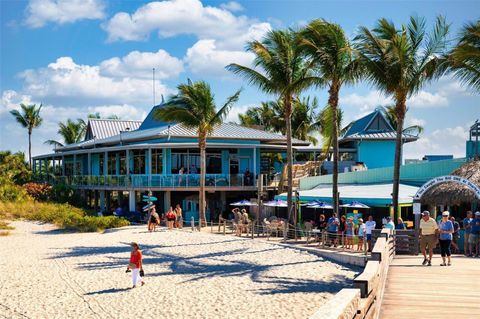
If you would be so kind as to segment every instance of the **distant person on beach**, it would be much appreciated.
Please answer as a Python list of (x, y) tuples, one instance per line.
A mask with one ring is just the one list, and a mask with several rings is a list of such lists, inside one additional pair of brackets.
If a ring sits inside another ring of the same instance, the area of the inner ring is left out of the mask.
[(346, 249), (353, 249), (353, 243), (354, 229), (355, 225), (352, 217), (348, 217), (345, 224), (346, 232)]
[(459, 235), (460, 224), (456, 221), (455, 217), (451, 216), (450, 219), (453, 225), (454, 231), (452, 235), (452, 240), (451, 244), (452, 248), (452, 253), (458, 253), (459, 249), (458, 245)]
[[(434, 219), (430, 217), (429, 211), (422, 211), (422, 218), (420, 221), (420, 248), (424, 257), (422, 265), (426, 265), (431, 266), (431, 262), (433, 255), (433, 249), (436, 245), (437, 241), (437, 236), (438, 228), (437, 224)], [(427, 259), (426, 251), (427, 245), (429, 252), (429, 258)]]
[(358, 231), (357, 229), (358, 240), (357, 251), (363, 251), (364, 239), (364, 238), (366, 231), (366, 226), (363, 222), (363, 219), (361, 218), (359, 219), (358, 220)]
[(177, 204), (175, 209), (176, 221), (176, 227), (180, 229), (184, 228), (183, 227), (183, 220), (182, 207), (181, 209), (180, 204)]
[(467, 211), (466, 215), (467, 215), (465, 219), (463, 220), (464, 236), (464, 252), (465, 256), (471, 256), (472, 252), (471, 249), (471, 245), (469, 245), (469, 239), (471, 231), (471, 225), (473, 220), (472, 215), (473, 217), (472, 211)]
[(406, 226), (403, 221), (403, 219), (399, 217), (397, 220), (397, 225), (395, 227), (396, 230), (406, 230)]
[(367, 222), (365, 224), (366, 228), (365, 230), (366, 238), (368, 246), (368, 251), (371, 252), (372, 248), (372, 232), (376, 227), (376, 223), (373, 219), (373, 216), (369, 215), (368, 218)]
[(337, 233), (339, 222), (338, 218), (335, 216), (337, 216), (334, 212), (333, 214), (329, 219), (327, 223), (328, 238), (329, 236), (330, 238), (330, 245), (333, 245), (335, 248), (337, 245)]
[(174, 224), (176, 217), (172, 207), (170, 207), (166, 214), (167, 224), (168, 229), (171, 230), (173, 229)]
[(478, 212), (475, 212), (475, 217), (472, 221), (471, 226), (471, 231), (469, 241), (470, 249), (472, 258), (474, 256), (479, 257), (479, 249), (480, 229), (480, 211), (476, 211)]
[[(454, 231), (454, 227), (452, 222), (449, 218), (449, 212), (445, 210), (442, 214), (442, 219), (439, 224), (439, 241), (441, 250), (442, 262), (439, 266), (451, 266), (451, 249), (450, 249), (453, 237), (452, 235)], [(448, 263), (445, 261), (448, 260)]]
[(140, 271), (143, 271), (142, 254), (141, 252), (138, 244), (132, 241), (131, 245), (132, 249), (130, 257), (130, 261), (128, 266), (127, 268), (127, 272), (132, 271), (132, 279), (133, 285), (132, 289), (136, 287), (138, 283), (141, 283), (142, 287), (145, 283), (140, 275)]
[(150, 231), (151, 232), (156, 230), (156, 227), (159, 223), (160, 225), (160, 218), (157, 212), (156, 211), (155, 207), (152, 207), (149, 211), (149, 215), (147, 216), (148, 220), (148, 231)]

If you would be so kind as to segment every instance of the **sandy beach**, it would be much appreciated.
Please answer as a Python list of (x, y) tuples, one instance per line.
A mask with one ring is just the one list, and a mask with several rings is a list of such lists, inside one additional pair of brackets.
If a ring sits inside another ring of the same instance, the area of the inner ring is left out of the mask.
[[(231, 318), (307, 318), (327, 300), (342, 288), (350, 286), (353, 278), (358, 270), (330, 262), (312, 254), (257, 240), (188, 231), (159, 231), (149, 234), (144, 226), (132, 226), (100, 233), (69, 233), (44, 224), (17, 221), (11, 224), (16, 227), (10, 236), (0, 238), (0, 314), (8, 318)], [(128, 244), (133, 241), (139, 242), (144, 255), (145, 286), (131, 289), (131, 276), (125, 272), (130, 250)]]

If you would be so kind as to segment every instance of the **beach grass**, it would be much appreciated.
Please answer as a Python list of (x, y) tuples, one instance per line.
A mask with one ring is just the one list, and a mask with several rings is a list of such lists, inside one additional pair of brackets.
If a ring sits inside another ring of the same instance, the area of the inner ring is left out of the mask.
[(102, 231), (106, 229), (126, 226), (130, 224), (127, 220), (113, 216), (91, 216), (85, 211), (67, 204), (63, 204), (44, 202), (25, 201), (23, 202), (0, 202), (0, 220), (7, 226), (6, 220), (23, 219), (39, 221), (54, 224), (61, 228), (83, 232), (89, 232)]

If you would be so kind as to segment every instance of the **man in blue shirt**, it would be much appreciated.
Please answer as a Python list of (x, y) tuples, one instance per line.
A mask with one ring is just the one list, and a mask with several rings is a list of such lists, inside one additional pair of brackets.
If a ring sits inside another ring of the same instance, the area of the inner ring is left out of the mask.
[(330, 238), (330, 245), (332, 245), (333, 244), (335, 248), (337, 245), (337, 231), (339, 223), (339, 221), (334, 212), (333, 215), (328, 219), (327, 223), (327, 227), (328, 235)]
[(471, 250), (471, 246), (469, 244), (469, 238), (471, 231), (472, 215), (472, 211), (467, 211), (466, 215), (468, 216), (463, 220), (464, 236), (464, 252), (465, 256), (471, 256), (472, 252)]
[(475, 212), (475, 219), (472, 220), (471, 225), (471, 231), (469, 239), (470, 251), (473, 257), (473, 253), (476, 257), (479, 257), (479, 249), (480, 229), (480, 211)]

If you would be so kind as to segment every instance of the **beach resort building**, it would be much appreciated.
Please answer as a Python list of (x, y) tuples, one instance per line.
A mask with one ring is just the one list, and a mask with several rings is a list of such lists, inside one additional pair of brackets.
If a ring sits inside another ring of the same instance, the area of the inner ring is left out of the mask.
[[(177, 204), (182, 205), (187, 219), (193, 216), (198, 219), (198, 200), (200, 156), (196, 131), (175, 123), (166, 123), (154, 119), (153, 113), (163, 105), (156, 105), (143, 121), (103, 120), (89, 119), (85, 141), (56, 148), (54, 153), (34, 157), (33, 162), (34, 173), (39, 180), (66, 184), (80, 190), (89, 206), (109, 210), (119, 207), (124, 207), (130, 211), (138, 210), (142, 204), (141, 195), (151, 191), (158, 200), (157, 205), (161, 211)], [(207, 140), (206, 168), (207, 220), (227, 209), (227, 203), (240, 199), (256, 197), (258, 186), (257, 179), (260, 173), (268, 172), (270, 168), (269, 158), (262, 154), (284, 153), (286, 149), (286, 138), (282, 135), (246, 127), (231, 123), (224, 123), (215, 128)], [(293, 146), (308, 146), (309, 142), (293, 139)]]

